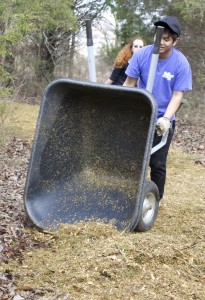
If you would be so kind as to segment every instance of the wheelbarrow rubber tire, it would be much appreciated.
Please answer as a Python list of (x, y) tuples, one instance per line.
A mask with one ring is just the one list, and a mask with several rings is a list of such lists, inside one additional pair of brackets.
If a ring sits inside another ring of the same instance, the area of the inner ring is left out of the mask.
[(156, 219), (158, 213), (159, 207), (159, 200), (160, 200), (158, 188), (154, 182), (152, 181), (146, 181), (144, 190), (143, 203), (141, 211), (140, 219), (136, 227), (135, 231), (139, 232), (143, 232), (147, 231), (151, 229)]

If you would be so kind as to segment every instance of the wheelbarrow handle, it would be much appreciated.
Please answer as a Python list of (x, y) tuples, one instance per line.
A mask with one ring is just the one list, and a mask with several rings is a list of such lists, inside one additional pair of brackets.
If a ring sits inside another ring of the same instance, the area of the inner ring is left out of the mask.
[[(148, 75), (148, 79), (147, 83), (146, 90), (152, 93), (153, 86), (155, 77), (159, 55), (159, 52), (162, 35), (164, 31), (164, 27), (160, 26), (158, 26), (156, 31), (156, 35), (154, 45), (152, 56), (149, 73)], [(158, 144), (151, 149), (151, 154), (155, 153), (157, 151), (165, 145), (167, 141), (168, 133), (167, 131), (167, 134), (163, 136), (159, 144)]]
[(154, 45), (151, 61), (150, 66), (147, 83), (146, 88), (146, 90), (152, 93), (155, 76), (159, 56), (159, 52), (162, 35), (164, 31), (164, 27), (160, 26), (158, 26), (156, 31), (156, 35)]
[(163, 136), (162, 137), (162, 138), (160, 142), (161, 143), (159, 143), (152, 148), (151, 151), (151, 155), (157, 151), (161, 148), (166, 144), (169, 132), (169, 131)]
[(87, 42), (88, 60), (88, 64), (89, 78), (91, 82), (96, 82), (96, 75), (95, 60), (93, 44), (92, 30), (91, 23), (91, 19), (86, 19), (86, 30)]

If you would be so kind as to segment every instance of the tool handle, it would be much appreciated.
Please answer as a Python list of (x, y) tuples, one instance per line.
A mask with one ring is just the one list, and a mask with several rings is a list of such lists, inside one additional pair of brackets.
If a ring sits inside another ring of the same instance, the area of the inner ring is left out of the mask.
[[(164, 31), (164, 27), (160, 26), (158, 26), (156, 32), (154, 45), (152, 57), (149, 72), (148, 79), (147, 83), (146, 90), (152, 93), (153, 86), (156, 72), (159, 55), (160, 46), (161, 42), (162, 35)], [(151, 149), (151, 154), (153, 154), (154, 153), (165, 145), (167, 141), (168, 133), (164, 136), (162, 136), (162, 138), (159, 144), (158, 144)]]
[(86, 30), (87, 42), (87, 46), (93, 46), (92, 30), (91, 27), (91, 19), (87, 19), (85, 20), (86, 24)]
[(154, 45), (153, 54), (155, 54), (159, 55), (160, 46), (161, 42), (162, 35), (164, 31), (164, 27), (160, 26), (158, 26), (156, 32)]
[(94, 50), (93, 43), (92, 32), (91, 23), (91, 19), (86, 19), (86, 26), (87, 44), (88, 60), (88, 64), (89, 80), (92, 82), (96, 82), (96, 72), (95, 61)]
[(151, 61), (148, 78), (146, 89), (148, 91), (151, 93), (152, 93), (153, 86), (154, 82), (155, 75), (158, 61), (160, 45), (162, 36), (164, 29), (164, 27), (158, 25), (155, 37), (154, 47)]

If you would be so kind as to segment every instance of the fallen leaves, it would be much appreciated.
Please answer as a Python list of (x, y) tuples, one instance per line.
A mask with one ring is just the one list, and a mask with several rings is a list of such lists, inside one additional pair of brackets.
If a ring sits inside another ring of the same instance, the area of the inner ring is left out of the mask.
[(176, 146), (181, 147), (185, 150), (184, 151), (190, 154), (196, 154), (200, 157), (199, 158), (195, 160), (195, 163), (201, 165), (205, 167), (205, 126), (199, 125), (186, 124), (177, 119), (177, 122), (176, 131), (174, 136), (173, 143)]

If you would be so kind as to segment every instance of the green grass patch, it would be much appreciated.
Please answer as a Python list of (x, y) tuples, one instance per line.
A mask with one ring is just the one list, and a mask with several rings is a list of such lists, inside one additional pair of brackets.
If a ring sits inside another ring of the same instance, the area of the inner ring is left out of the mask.
[(10, 102), (6, 112), (7, 113), (6, 117), (2, 123), (0, 127), (0, 146), (3, 146), (5, 143), (14, 138), (21, 139), (24, 141), (31, 141), (33, 138), (36, 126), (37, 119), (39, 111), (39, 105), (31, 105), (24, 103), (20, 103)]

